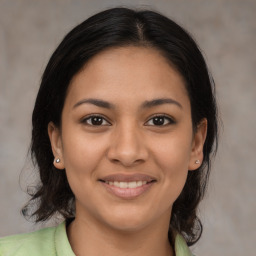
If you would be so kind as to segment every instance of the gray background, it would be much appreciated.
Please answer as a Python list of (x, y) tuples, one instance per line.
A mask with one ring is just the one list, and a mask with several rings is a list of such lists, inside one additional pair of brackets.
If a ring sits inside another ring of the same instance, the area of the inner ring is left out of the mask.
[(200, 241), (192, 249), (198, 255), (212, 256), (217, 255), (228, 256), (255, 255), (256, 243), (256, 190), (255, 186), (256, 180), (256, 113), (256, 75), (256, 1), (245, 0), (241, 1), (235, 0), (217, 1), (209, 0), (201, 1), (197, 0), (125, 1), (115, 0), (109, 1), (73, 1), (69, 0), (55, 1), (40, 0), (0, 1), (0, 182), (0, 236), (29, 231), (40, 228), (24, 220), (19, 212), (27, 197), (24, 191), (27, 183), (35, 179), (27, 154), (30, 141), (31, 125), (31, 114), (41, 75), (52, 52), (63, 37), (70, 29), (89, 16), (108, 7), (113, 7), (117, 5), (148, 7), (159, 11), (174, 19), (190, 31), (198, 41), (205, 55), (211, 71), (215, 79), (219, 104), (224, 127), (221, 132), (221, 140), (218, 154), (215, 161), (207, 196), (200, 208), (200, 213), (204, 226), (204, 232)]

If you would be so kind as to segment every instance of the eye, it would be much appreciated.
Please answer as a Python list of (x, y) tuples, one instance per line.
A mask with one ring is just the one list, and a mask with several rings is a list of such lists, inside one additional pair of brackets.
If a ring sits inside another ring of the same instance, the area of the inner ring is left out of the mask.
[(150, 119), (146, 122), (146, 125), (151, 126), (164, 126), (175, 123), (173, 119), (167, 116), (163, 115), (158, 115), (156, 116), (155, 116)]
[(92, 115), (88, 117), (87, 117), (81, 121), (83, 122), (81, 123), (85, 123), (86, 125), (97, 126), (109, 126), (110, 124), (105, 118), (99, 115)]

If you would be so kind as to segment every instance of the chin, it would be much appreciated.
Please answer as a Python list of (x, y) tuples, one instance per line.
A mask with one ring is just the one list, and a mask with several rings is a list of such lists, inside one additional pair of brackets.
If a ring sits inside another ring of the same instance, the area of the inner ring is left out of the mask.
[(127, 212), (120, 212), (116, 213), (116, 214), (112, 212), (108, 219), (106, 217), (108, 216), (105, 216), (104, 220), (106, 224), (110, 227), (115, 230), (126, 232), (132, 232), (140, 230), (151, 224), (150, 223), (154, 221), (152, 220), (151, 220), (149, 215), (147, 214), (142, 214), (141, 212), (137, 213), (139, 212), (125, 211)]
[(147, 226), (148, 225), (144, 222), (146, 221), (142, 222), (144, 223), (135, 221), (136, 222), (132, 222), (129, 220), (124, 220), (124, 219), (120, 221), (116, 221), (115, 219), (115, 222), (109, 223), (109, 227), (110, 227), (114, 230), (121, 232), (129, 233), (132, 232), (136, 232), (140, 230), (141, 230)]

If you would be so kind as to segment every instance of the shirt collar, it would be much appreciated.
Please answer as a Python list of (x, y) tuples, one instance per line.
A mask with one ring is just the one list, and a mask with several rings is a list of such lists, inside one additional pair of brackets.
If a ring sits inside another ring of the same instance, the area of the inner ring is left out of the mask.
[(174, 231), (173, 234), (174, 240), (173, 245), (174, 243), (175, 256), (193, 256), (193, 255), (189, 249), (185, 240), (182, 235), (177, 232)]
[(68, 239), (66, 229), (66, 221), (64, 221), (56, 227), (54, 240), (55, 244), (56, 255), (59, 256), (64, 256), (62, 255), (69, 256), (75, 256)]

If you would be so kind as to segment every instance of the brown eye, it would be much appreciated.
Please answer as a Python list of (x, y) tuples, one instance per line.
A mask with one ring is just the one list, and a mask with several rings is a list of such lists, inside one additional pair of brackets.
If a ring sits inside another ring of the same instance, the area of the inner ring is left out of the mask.
[(174, 121), (169, 117), (162, 115), (158, 115), (160, 116), (156, 116), (150, 119), (146, 124), (146, 125), (153, 126), (163, 126), (168, 125), (174, 123)]
[(104, 126), (109, 125), (111, 124), (107, 121), (102, 116), (92, 115), (94, 116), (90, 116), (84, 119), (82, 122), (88, 125), (95, 126)]
[(152, 119), (154, 125), (164, 125), (165, 121), (165, 118), (163, 117), (154, 117), (153, 120)]

